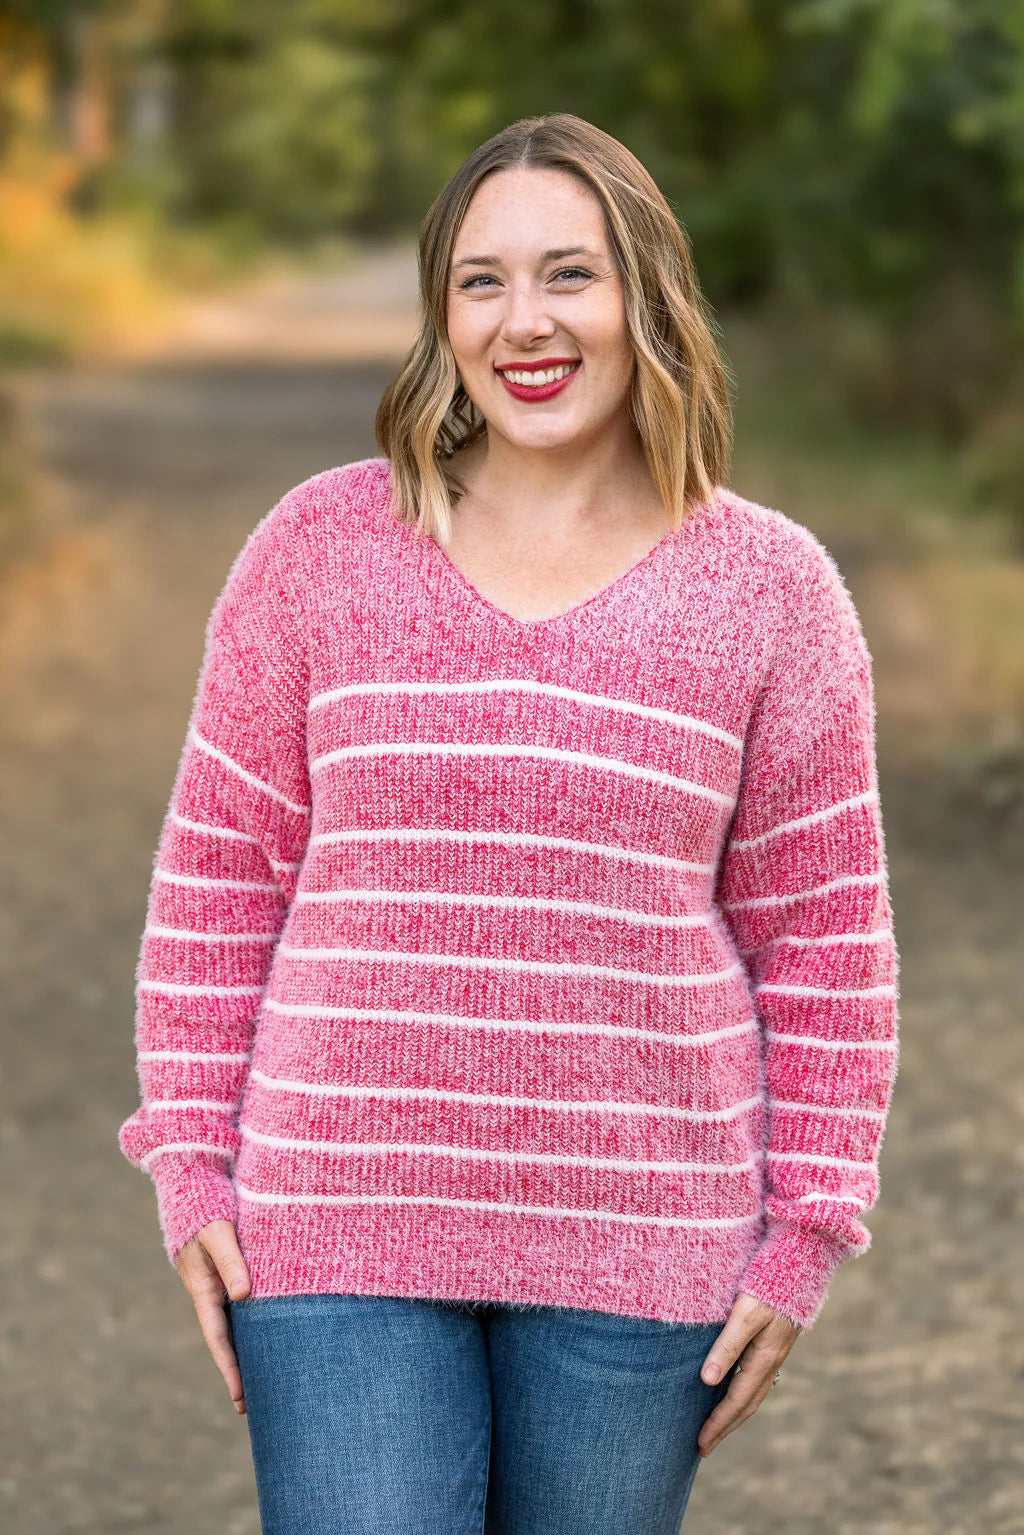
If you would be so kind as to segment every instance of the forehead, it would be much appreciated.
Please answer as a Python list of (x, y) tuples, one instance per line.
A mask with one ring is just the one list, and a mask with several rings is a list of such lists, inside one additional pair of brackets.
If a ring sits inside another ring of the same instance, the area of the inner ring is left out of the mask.
[(552, 168), (518, 167), (491, 173), (476, 189), (455, 239), (454, 254), (459, 257), (469, 254), (536, 254), (546, 249), (583, 245), (599, 253), (609, 250), (602, 207), (594, 191), (573, 174)]

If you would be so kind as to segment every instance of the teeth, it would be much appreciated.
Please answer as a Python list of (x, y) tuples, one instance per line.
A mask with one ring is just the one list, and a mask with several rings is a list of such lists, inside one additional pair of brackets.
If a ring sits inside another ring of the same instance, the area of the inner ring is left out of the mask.
[(577, 364), (558, 366), (554, 368), (540, 372), (530, 371), (503, 370), (503, 376), (510, 381), (520, 385), (539, 387), (565, 377), (574, 370)]

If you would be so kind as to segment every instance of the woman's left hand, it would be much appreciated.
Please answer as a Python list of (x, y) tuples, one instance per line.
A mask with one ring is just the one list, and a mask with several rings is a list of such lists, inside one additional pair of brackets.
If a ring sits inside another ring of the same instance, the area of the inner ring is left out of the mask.
[(726, 1393), (705, 1422), (698, 1437), (698, 1450), (703, 1457), (708, 1456), (720, 1441), (754, 1413), (771, 1391), (775, 1376), (803, 1329), (764, 1303), (741, 1291), (737, 1297), (728, 1320), (704, 1362), (701, 1373), (705, 1382), (713, 1384), (722, 1379), (739, 1359), (740, 1368), (730, 1382)]

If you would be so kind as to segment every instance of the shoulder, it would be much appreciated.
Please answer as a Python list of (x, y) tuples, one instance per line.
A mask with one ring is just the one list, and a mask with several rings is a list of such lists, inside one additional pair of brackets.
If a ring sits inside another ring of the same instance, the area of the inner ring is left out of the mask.
[(820, 571), (839, 572), (832, 555), (822, 541), (805, 525), (778, 509), (742, 496), (727, 487), (717, 487), (716, 504), (721, 522), (730, 544), (745, 553), (750, 560), (774, 569), (780, 578), (791, 575), (799, 579)]
[(719, 487), (716, 500), (730, 554), (747, 567), (768, 603), (776, 623), (783, 627), (835, 623), (860, 635), (860, 624), (854, 600), (837, 562), (825, 543), (807, 526), (778, 509), (739, 495), (735, 491)]
[(284, 492), (253, 526), (235, 556), (211, 615), (211, 625), (227, 624), (237, 631), (244, 625), (260, 627), (265, 633), (276, 626), (295, 628), (300, 622), (306, 594), (328, 567), (330, 553), (345, 545), (358, 523), (379, 512), (389, 491), (390, 465), (387, 459), (370, 458), (351, 462), (317, 472)]
[(279, 546), (297, 554), (308, 553), (325, 526), (340, 523), (354, 527), (372, 517), (390, 495), (390, 461), (379, 456), (352, 461), (317, 472), (288, 490), (254, 528), (252, 537), (258, 534), (268, 547)]
[(390, 461), (385, 458), (366, 458), (319, 471), (285, 491), (251, 529), (234, 560), (226, 585), (230, 587), (243, 583), (284, 579), (297, 592), (312, 583), (328, 568), (331, 556), (351, 547), (353, 540), (368, 530), (390, 501)]

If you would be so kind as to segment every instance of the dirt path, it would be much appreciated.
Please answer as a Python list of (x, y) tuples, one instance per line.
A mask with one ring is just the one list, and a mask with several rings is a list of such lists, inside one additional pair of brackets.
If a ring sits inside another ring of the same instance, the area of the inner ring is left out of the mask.
[[(0, 1474), (0, 1523), (21, 1535), (78, 1531), (258, 1535), (248, 1438), (205, 1351), (188, 1301), (161, 1250), (150, 1183), (120, 1158), (115, 1132), (136, 1101), (132, 1035), (133, 976), (155, 841), (184, 731), (208, 610), (246, 533), (284, 490), (316, 470), (376, 452), (371, 419), (389, 364), (301, 358), (201, 365), (192, 359), (37, 380), (31, 399), (32, 432), (62, 507), (50, 547), (8, 590), (0, 672), (4, 822), (5, 1180), (3, 1231), (6, 1452)], [(1019, 1120), (1020, 866), (998, 843), (973, 834), (950, 840), (942, 784), (912, 784), (896, 766), (899, 720), (881, 719), (881, 765), (894, 905), (903, 958), (901, 1075), (883, 1154), (883, 1197), (870, 1218), (874, 1250), (839, 1273), (820, 1323), (795, 1349), (778, 1392), (701, 1469), (685, 1527), (689, 1535), (1021, 1532), (1022, 1433), (1008, 1406), (1022, 1363), (1021, 1330), (1010, 1282), (1021, 1273)], [(871, 572), (859, 567), (849, 578), (856, 598)]]

